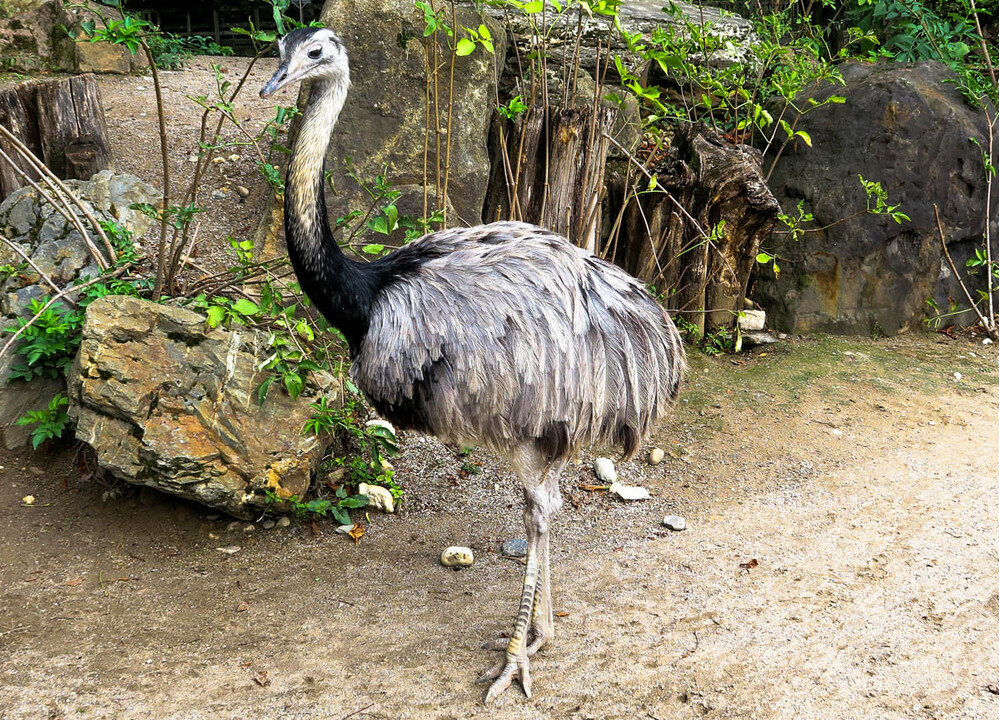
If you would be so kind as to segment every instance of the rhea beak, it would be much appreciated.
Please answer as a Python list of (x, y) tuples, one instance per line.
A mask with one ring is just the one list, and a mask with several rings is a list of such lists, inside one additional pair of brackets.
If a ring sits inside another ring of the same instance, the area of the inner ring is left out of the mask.
[(260, 98), (267, 98), (281, 88), (293, 81), (293, 79), (289, 74), (289, 70), (288, 63), (282, 63), (272, 77), (260, 91)]

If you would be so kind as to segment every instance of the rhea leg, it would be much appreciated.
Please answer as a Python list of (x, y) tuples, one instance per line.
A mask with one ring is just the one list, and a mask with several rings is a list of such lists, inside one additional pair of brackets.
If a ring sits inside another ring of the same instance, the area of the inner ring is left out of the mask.
[[(525, 501), (524, 518), (528, 544), (523, 588), (516, 622), (506, 647), (505, 658), (479, 678), (480, 682), (493, 680), (484, 700), (488, 703), (510, 686), (514, 678), (519, 680), (527, 696), (531, 695), (531, 683), (528, 658), (552, 637), (554, 632), (549, 570), (548, 533), (550, 520), (561, 506), (558, 477), (567, 462), (560, 460), (552, 463), (535, 465), (536, 474), (523, 474)], [(529, 626), (534, 636), (528, 645)]]

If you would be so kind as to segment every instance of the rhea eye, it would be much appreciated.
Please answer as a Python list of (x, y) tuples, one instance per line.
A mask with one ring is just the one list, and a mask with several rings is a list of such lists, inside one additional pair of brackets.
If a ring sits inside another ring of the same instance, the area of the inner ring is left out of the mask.
[(319, 47), (311, 49), (308, 53), (308, 57), (314, 60), (320, 58), (322, 51)]

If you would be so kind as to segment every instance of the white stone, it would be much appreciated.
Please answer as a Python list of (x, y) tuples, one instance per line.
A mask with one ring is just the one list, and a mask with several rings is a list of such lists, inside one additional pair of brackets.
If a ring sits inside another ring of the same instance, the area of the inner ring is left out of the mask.
[(472, 565), (474, 561), (474, 556), (473, 552), (470, 548), (459, 546), (452, 546), (445, 549), (442, 553), (440, 559), (443, 566), (450, 567), (467, 567)]
[(343, 534), (345, 535), (350, 533), (354, 528), (356, 524), (344, 524), (346, 525), (341, 525), (336, 528), (336, 532), (339, 534)]
[(649, 454), (648, 460), (650, 464), (654, 465), (658, 465), (664, 460), (665, 456), (665, 452), (660, 448), (653, 448)]
[(220, 547), (216, 549), (225, 554), (235, 554), (241, 550), (241, 546), (235, 545), (230, 546)]
[(593, 464), (593, 468), (597, 478), (609, 484), (615, 483), (617, 479), (617, 474), (613, 463), (610, 459), (601, 457), (596, 459)]
[(984, 338), (982, 342), (983, 345), (989, 345), (993, 344), (993, 340), (990, 338)]
[(394, 513), (394, 498), (389, 490), (380, 486), (361, 483), (358, 487), (358, 492), (368, 497), (369, 503), (368, 507), (388, 513)]
[(682, 531), (686, 529), (686, 521), (682, 516), (670, 515), (663, 518), (663, 525), (667, 528), (674, 531)]
[(740, 330), (748, 332), (756, 332), (761, 331), (765, 328), (766, 322), (766, 312), (762, 310), (744, 310), (738, 319), (738, 323)]
[(272, 519), (266, 519), (261, 524), (263, 529), (268, 530), (272, 529), (276, 526), (276, 522)]
[(962, 379), (963, 375), (959, 372), (953, 372), (953, 377), (955, 381), (960, 382)]
[(291, 522), (290, 518), (283, 516), (277, 520), (277, 527), (283, 528), (290, 526)]
[(615, 482), (610, 486), (609, 491), (613, 493), (623, 500), (632, 501), (649, 499), (651, 497), (649, 491), (643, 487), (625, 485)]
[(22, 498), (22, 503), (25, 505), (33, 505), (37, 499), (32, 495), (27, 495)]

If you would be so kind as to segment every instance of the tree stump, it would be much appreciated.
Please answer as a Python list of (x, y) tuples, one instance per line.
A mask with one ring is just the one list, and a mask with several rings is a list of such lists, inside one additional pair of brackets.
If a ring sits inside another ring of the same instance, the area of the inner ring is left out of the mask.
[[(108, 167), (110, 154), (103, 108), (95, 75), (83, 75), (74, 77), (22, 83), (0, 93), (0, 123), (9, 130), (60, 178), (89, 180), (94, 174)], [(26, 182), (6, 161), (0, 161), (0, 197), (5, 197)], [(21, 170), (34, 180), (39, 177), (27, 159), (8, 143), (0, 139), (0, 147)]]
[(661, 192), (651, 192), (627, 199), (621, 236), (612, 259), (640, 279), (655, 286), (671, 308), (701, 330), (731, 325), (742, 305), (761, 242), (772, 232), (780, 207), (764, 180), (759, 152), (748, 146), (730, 144), (702, 127), (689, 127), (678, 132), (668, 155), (653, 169)]
[(579, 246), (597, 253), (601, 234), (601, 204), (608, 143), (607, 138), (617, 113), (616, 108), (599, 107), (563, 108), (549, 106), (519, 117), (514, 123), (497, 118), (494, 124), (494, 149), (493, 174), (486, 200), (485, 220), (508, 218), (534, 223), (563, 235)]

